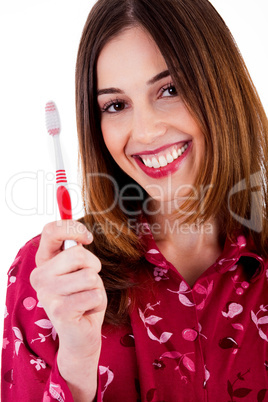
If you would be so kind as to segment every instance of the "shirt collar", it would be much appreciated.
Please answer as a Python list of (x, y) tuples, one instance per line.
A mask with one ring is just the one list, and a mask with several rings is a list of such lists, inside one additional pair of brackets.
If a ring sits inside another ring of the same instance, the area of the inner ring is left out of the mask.
[[(228, 271), (237, 264), (241, 257), (249, 257), (255, 259), (257, 262), (257, 268), (250, 281), (255, 281), (262, 275), (265, 270), (265, 262), (263, 258), (255, 252), (254, 244), (251, 239), (247, 239), (241, 232), (237, 232), (232, 239), (228, 237), (226, 238), (223, 251), (212, 267), (219, 273), (224, 273)], [(148, 222), (142, 221), (140, 228), (140, 234), (144, 247), (146, 260), (152, 264), (165, 269), (175, 269), (171, 263), (167, 261), (158, 248), (154, 239)]]

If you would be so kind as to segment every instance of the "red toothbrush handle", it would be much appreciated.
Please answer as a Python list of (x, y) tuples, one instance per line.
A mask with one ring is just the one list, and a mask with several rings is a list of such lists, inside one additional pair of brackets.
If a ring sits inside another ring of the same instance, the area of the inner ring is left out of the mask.
[(64, 186), (59, 186), (57, 189), (57, 200), (60, 213), (62, 221), (63, 220), (68, 219), (72, 219), (72, 212), (71, 199), (68, 191), (66, 187)]

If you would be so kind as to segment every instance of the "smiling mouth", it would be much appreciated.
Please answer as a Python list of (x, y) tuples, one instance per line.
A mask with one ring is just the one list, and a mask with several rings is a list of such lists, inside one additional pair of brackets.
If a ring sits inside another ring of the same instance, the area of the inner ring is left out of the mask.
[(185, 142), (182, 146), (178, 144), (174, 145), (171, 147), (162, 152), (157, 155), (154, 154), (150, 155), (138, 155), (134, 156), (136, 157), (147, 167), (154, 169), (158, 169), (162, 167), (164, 167), (172, 163), (176, 160), (181, 156), (182, 156), (187, 149), (189, 145), (189, 142)]

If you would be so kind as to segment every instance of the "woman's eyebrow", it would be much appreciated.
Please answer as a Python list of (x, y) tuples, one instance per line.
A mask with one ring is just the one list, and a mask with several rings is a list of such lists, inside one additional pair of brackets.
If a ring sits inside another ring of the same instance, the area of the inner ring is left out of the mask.
[[(111, 88), (108, 88), (97, 90), (97, 96), (99, 96), (105, 94), (122, 94), (125, 92), (121, 90), (121, 89), (113, 87), (109, 87)], [(151, 85), (155, 83), (165, 77), (170, 76), (169, 70), (164, 70), (146, 82), (147, 85)]]
[(148, 81), (147, 80), (147, 85), (151, 85), (155, 83), (163, 78), (168, 77), (166, 76), (170, 76), (170, 74), (169, 70), (165, 70), (161, 72), (152, 78)]
[(104, 94), (114, 94), (118, 93), (123, 94), (124, 92), (118, 88), (110, 87), (112, 88), (109, 88), (97, 90), (97, 96)]

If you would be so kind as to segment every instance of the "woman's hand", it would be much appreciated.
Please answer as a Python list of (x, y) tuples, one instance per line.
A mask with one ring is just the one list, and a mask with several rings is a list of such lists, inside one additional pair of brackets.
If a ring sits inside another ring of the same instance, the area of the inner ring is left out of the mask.
[[(30, 277), (31, 284), (37, 293), (37, 297), (55, 328), (59, 337), (58, 365), (61, 374), (74, 390), (74, 394), (78, 395), (77, 399), (83, 401), (83, 394), (87, 400), (93, 399), (96, 391), (97, 368), (101, 345), (101, 329), (107, 305), (107, 298), (103, 283), (99, 275), (101, 268), (100, 260), (92, 253), (81, 246), (92, 243), (93, 238), (84, 225), (74, 221), (61, 221), (47, 224), (42, 233), (40, 245), (36, 255), (36, 263), (37, 267), (32, 273)], [(76, 241), (78, 245), (62, 251), (62, 244), (65, 239), (71, 239)], [(95, 383), (93, 395), (86, 394), (92, 390), (86, 390), (90, 382), (89, 377)], [(87, 385), (83, 383), (83, 375), (87, 381)]]

